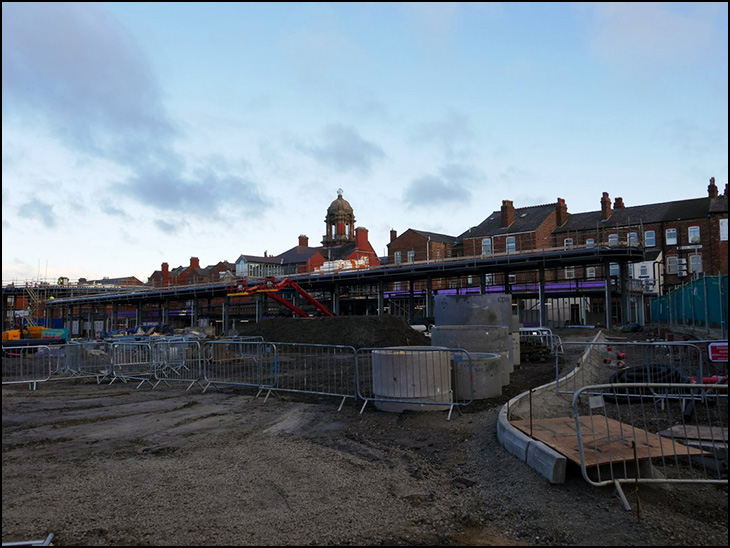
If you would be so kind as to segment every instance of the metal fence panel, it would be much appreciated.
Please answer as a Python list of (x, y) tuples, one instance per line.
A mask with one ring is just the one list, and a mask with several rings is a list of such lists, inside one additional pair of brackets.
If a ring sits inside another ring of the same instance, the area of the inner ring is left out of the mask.
[(63, 346), (63, 359), (59, 361), (55, 373), (75, 377), (95, 377), (98, 382), (112, 375), (112, 365), (111, 344), (103, 341), (86, 341), (70, 343)]
[(153, 352), (151, 343), (145, 342), (116, 342), (112, 344), (112, 373), (113, 377), (112, 382), (119, 379), (125, 382), (132, 380), (140, 381), (139, 387), (145, 382), (152, 383), (152, 379), (154, 375), (155, 369)]
[(48, 381), (51, 377), (54, 363), (54, 356), (49, 345), (38, 345), (37, 346), (15, 347), (3, 347), (2, 364), (2, 384), (19, 384), (28, 383), (30, 388), (35, 389), (38, 382)]
[(197, 383), (202, 385), (204, 374), (204, 357), (201, 345), (198, 340), (184, 339), (167, 339), (152, 342), (152, 348), (154, 367), (154, 375), (157, 381), (154, 386), (156, 386), (161, 382), (183, 382), (188, 383), (188, 389)]
[[(370, 401), (374, 402), (377, 408), (385, 411), (430, 410), (448, 409), (448, 420), (455, 406), (468, 405), (473, 401), (474, 389), (472, 359), (468, 352), (462, 349), (452, 349), (436, 347), (399, 347), (395, 348), (365, 348), (357, 350), (357, 394), (364, 402), (361, 412)], [(456, 386), (469, 388), (456, 391)]]
[(555, 357), (557, 393), (573, 393), (584, 386), (592, 384), (630, 382), (665, 382), (676, 383), (703, 382), (705, 371), (704, 349), (698, 343), (678, 342), (635, 342), (596, 341), (592, 342), (563, 342), (564, 355)]
[(256, 339), (247, 341), (236, 338), (228, 340), (212, 341), (205, 342), (204, 351), (206, 358), (204, 365), (204, 391), (212, 385), (235, 386), (247, 386), (259, 389), (273, 387), (276, 381), (276, 348), (270, 343), (265, 343)]
[(728, 477), (727, 461), (728, 429), (727, 384), (701, 384), (647, 383), (641, 384), (624, 383), (585, 386), (577, 391), (572, 399), (581, 468), (584, 478), (593, 485), (615, 484), (625, 505), (628, 505), (620, 490), (620, 483), (658, 483), (663, 482), (718, 483), (727, 485)]
[(356, 398), (355, 377), (355, 349), (349, 346), (291, 343), (275, 342), (276, 356), (276, 370), (275, 383), (269, 388), (272, 390), (334, 396), (342, 398), (340, 410), (347, 398)]

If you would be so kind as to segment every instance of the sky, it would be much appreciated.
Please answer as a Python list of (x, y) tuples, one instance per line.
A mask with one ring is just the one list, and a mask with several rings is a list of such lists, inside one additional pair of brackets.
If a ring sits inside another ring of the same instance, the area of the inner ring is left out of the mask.
[(702, 197), (712, 176), (722, 193), (728, 174), (728, 4), (719, 3), (4, 3), (2, 14), (2, 282), (135, 276), (143, 282), (166, 261), (172, 269), (198, 257), (202, 267), (246, 255), (277, 255), (297, 245), (299, 234), (307, 235), (311, 246), (321, 245), (327, 208), (341, 189), (378, 255), (386, 255), (391, 228), (400, 234), (410, 228), (456, 236), (484, 220), (507, 199), (518, 208), (566, 200), (569, 213), (599, 210), (602, 191), (623, 199), (626, 206)]

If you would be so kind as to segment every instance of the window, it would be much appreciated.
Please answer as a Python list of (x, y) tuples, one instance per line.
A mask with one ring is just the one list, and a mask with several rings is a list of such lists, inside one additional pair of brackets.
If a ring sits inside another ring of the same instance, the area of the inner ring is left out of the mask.
[(515, 253), (516, 251), (516, 239), (514, 236), (510, 236), (506, 238), (506, 249), (507, 253)]
[(596, 268), (594, 267), (587, 267), (586, 270), (586, 278), (589, 279), (595, 279), (596, 275)]
[(490, 273), (491, 274), (485, 274), (485, 285), (492, 285), (494, 282), (494, 275)]
[(644, 241), (645, 247), (654, 247), (656, 244), (656, 240), (655, 231), (653, 230), (647, 230), (644, 234)]
[(589, 247), (594, 247), (595, 243), (595, 239), (593, 238), (590, 238), (586, 239), (586, 246)]
[(610, 276), (619, 276), (620, 274), (620, 269), (618, 263), (610, 263), (609, 268), (609, 272)]
[(649, 276), (648, 270), (648, 266), (643, 264), (641, 265), (640, 266), (640, 277), (643, 278), (648, 278)]
[(574, 242), (573, 238), (565, 238), (564, 241), (564, 249), (573, 249), (573, 246)]
[(613, 234), (609, 234), (608, 240), (609, 244), (613, 244), (618, 243), (619, 239), (619, 235), (615, 233)]
[(719, 221), (720, 237), (720, 241), (728, 241), (728, 219), (720, 219)]
[(414, 262), (415, 260), (415, 250), (409, 250), (407, 253), (407, 258), (408, 262)]
[(517, 282), (517, 278), (516, 274), (509, 274), (508, 277), (508, 282), (509, 284), (513, 284)]
[(482, 240), (482, 255), (491, 255), (492, 253), (492, 239), (490, 238), (485, 238), (483, 239)]
[(677, 274), (678, 270), (678, 256), (668, 256), (666, 264), (666, 270), (667, 274)]
[(700, 226), (690, 226), (688, 229), (688, 238), (690, 244), (700, 244)]
[(638, 245), (639, 242), (638, 237), (638, 233), (636, 232), (629, 232), (628, 235), (627, 240), (629, 245)]
[(669, 228), (671, 229), (666, 229), (665, 236), (665, 241), (667, 245), (677, 245), (677, 229), (675, 228)]
[(402, 256), (401, 251), (396, 251), (394, 254), (394, 263), (397, 264), (401, 264), (402, 262)]
[(703, 271), (702, 257), (701, 254), (693, 254), (689, 256), (689, 271), (692, 273), (702, 273)]
[(574, 279), (575, 277), (575, 268), (571, 266), (572, 267), (565, 267), (565, 279)]

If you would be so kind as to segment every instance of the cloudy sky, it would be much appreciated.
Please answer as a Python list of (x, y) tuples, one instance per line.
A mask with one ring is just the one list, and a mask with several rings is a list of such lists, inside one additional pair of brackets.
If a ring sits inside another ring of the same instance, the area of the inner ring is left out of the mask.
[(600, 209), (601, 192), (623, 197), (626, 206), (705, 196), (709, 177), (715, 177), (722, 193), (728, 173), (728, 3), (341, 3), (150, 3), (2, 3), (2, 281), (135, 276), (144, 281), (166, 261), (174, 268), (197, 256), (203, 266), (244, 255), (279, 254), (296, 245), (300, 233), (318, 246), (325, 231), (324, 214), (341, 187), (378, 254), (385, 254), (390, 230), (420, 229), (454, 236), (479, 223), (509, 198), (517, 208), (565, 199), (571, 213)]

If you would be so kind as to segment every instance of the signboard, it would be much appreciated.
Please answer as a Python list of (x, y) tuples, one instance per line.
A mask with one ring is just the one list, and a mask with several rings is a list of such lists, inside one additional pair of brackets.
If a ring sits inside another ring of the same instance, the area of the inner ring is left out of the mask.
[(708, 352), (710, 361), (715, 362), (728, 362), (728, 342), (714, 342), (709, 344), (708, 348)]

